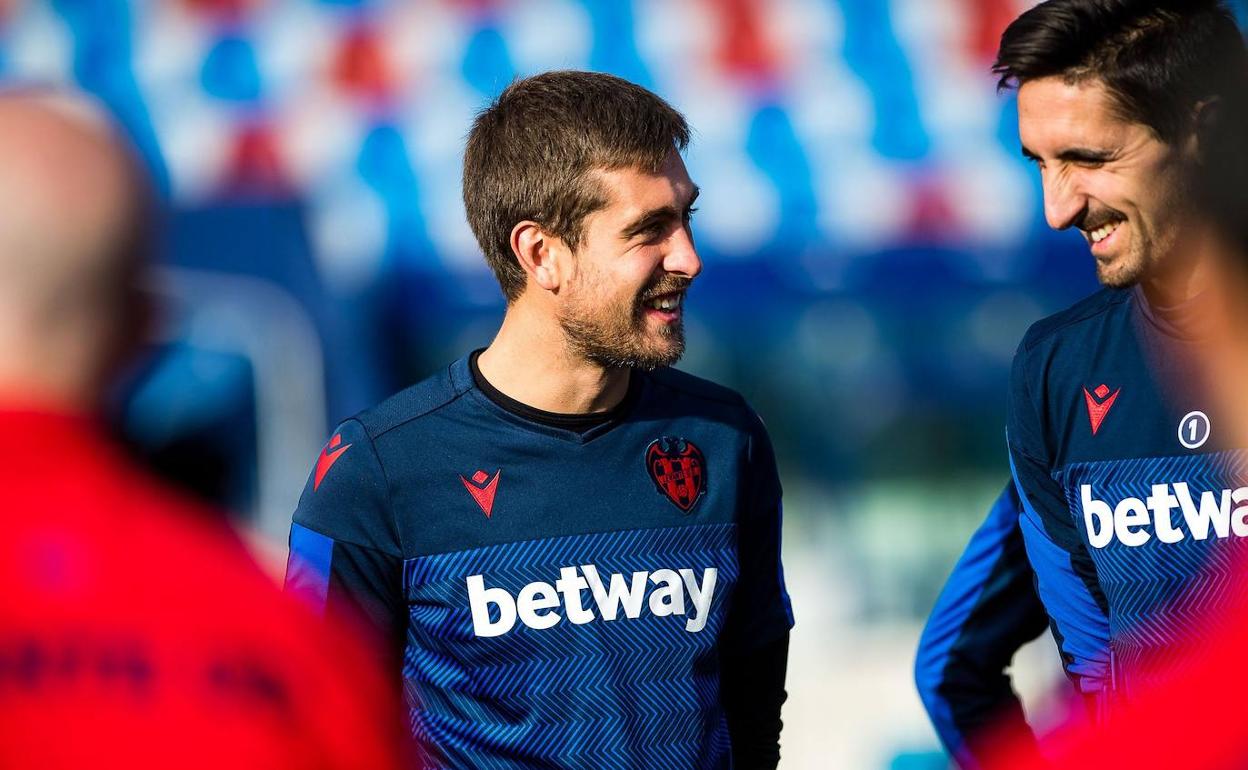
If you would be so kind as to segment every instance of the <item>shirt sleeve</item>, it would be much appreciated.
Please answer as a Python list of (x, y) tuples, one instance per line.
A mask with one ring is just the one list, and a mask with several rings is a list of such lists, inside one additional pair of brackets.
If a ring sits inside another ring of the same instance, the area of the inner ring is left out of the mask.
[(780, 758), (779, 737), (782, 729), (781, 708), (787, 697), (784, 687), (790, 638), (787, 632), (777, 639), (762, 645), (739, 657), (729, 656), (721, 660), (721, 696), (730, 733), (733, 767), (754, 770), (766, 770), (777, 767)]
[(1051, 626), (1067, 674), (1080, 692), (1100, 696), (1107, 692), (1111, 678), (1108, 607), (1093, 562), (1081, 538), (1063, 490), (1054, 477), (1042, 421), (1043, 408), (1036, 400), (1031, 386), (1038, 374), (1029, 370), (1026, 348), (1019, 348), (1012, 371), (1007, 416), (1007, 440), (1012, 472), (1022, 508), (1020, 527), (1029, 560), (1036, 574), (1036, 588), (1051, 620)]
[(780, 711), (785, 698), (784, 684), (788, 650), (788, 632), (794, 623), (791, 604), (785, 585), (781, 557), (782, 492), (771, 442), (760, 420), (754, 415), (746, 471), (744, 500), (747, 508), (738, 515), (738, 552), (740, 572), (724, 634), (725, 644), (721, 646), (721, 686), (736, 767), (774, 768), (779, 761)]
[(977, 742), (991, 729), (995, 737), (1005, 731), (1015, 737), (1015, 744), (1034, 747), (1035, 741), (1006, 671), (1019, 647), (1041, 634), (1049, 621), (1034, 588), (1034, 575), (1025, 554), (1019, 523), (1021, 504), (1011, 482), (999, 495), (981, 526), (976, 530), (940, 594), (920, 638), (915, 669), (917, 687), (923, 703), (944, 747), (964, 770), (989, 766)]
[(401, 659), (407, 629), (406, 606), (402, 589), (402, 550), (391, 512), (386, 478), (372, 441), (359, 421), (349, 420), (339, 426), (318, 457), (293, 518), (285, 584), (287, 591), (300, 597), (319, 612), (367, 626), (395, 660), (396, 671)]
[(744, 498), (746, 507), (738, 516), (738, 553), (740, 572), (725, 633), (730, 639), (736, 653), (777, 639), (790, 629), (794, 622), (790, 599), (785, 584), (781, 559), (782, 493), (773, 448), (761, 420), (754, 416), (747, 461)]

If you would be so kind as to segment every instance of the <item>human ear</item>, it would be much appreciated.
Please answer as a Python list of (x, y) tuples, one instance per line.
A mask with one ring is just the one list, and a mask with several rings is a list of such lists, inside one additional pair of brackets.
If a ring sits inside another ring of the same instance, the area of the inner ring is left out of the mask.
[(1214, 96), (1200, 101), (1193, 107), (1191, 127), (1184, 149), (1193, 158), (1206, 165), (1212, 160), (1211, 155), (1217, 152), (1217, 148), (1222, 144), (1221, 137), (1224, 110), (1221, 98)]
[(546, 291), (558, 291), (561, 282), (559, 263), (562, 256), (562, 241), (549, 235), (537, 223), (525, 220), (519, 223), (513, 228), (510, 239), (512, 250), (522, 268), (533, 282)]

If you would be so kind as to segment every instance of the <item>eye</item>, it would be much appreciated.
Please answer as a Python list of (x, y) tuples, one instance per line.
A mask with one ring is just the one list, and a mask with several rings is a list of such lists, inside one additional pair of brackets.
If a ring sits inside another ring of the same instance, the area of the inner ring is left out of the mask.
[(684, 212), (683, 219), (687, 225), (692, 219), (695, 212), (699, 209), (695, 207), (690, 207)]
[(667, 226), (661, 222), (656, 222), (641, 230), (638, 234), (644, 242), (649, 243), (662, 239), (666, 232)]

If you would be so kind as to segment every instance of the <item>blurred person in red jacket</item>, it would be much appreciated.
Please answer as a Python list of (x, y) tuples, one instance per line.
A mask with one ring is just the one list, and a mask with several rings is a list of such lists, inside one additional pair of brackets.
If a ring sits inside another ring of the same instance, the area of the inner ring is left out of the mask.
[(0, 768), (52, 768), (398, 768), (398, 697), (352, 639), (288, 601), (251, 560), (221, 517), (181, 498), (132, 465), (106, 435), (96, 416), (102, 392), (141, 331), (139, 291), (149, 207), (144, 176), (106, 119), (79, 96), (24, 91), (0, 96), (0, 533)]

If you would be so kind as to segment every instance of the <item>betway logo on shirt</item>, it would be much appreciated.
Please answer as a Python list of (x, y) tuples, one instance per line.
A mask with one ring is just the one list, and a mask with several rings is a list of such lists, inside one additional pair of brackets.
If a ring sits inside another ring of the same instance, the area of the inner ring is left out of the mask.
[(1153, 484), (1150, 496), (1144, 499), (1128, 497), (1114, 505), (1094, 498), (1090, 484), (1081, 485), (1080, 494), (1084, 521), (1090, 545), (1095, 548), (1104, 548), (1116, 539), (1126, 546), (1142, 546), (1154, 537), (1164, 543), (1176, 543), (1189, 536), (1196, 540), (1205, 540), (1212, 534), (1215, 538), (1248, 537), (1248, 487), (1194, 493), (1185, 481), (1172, 484)]
[[(478, 637), (495, 637), (509, 632), (518, 620), (529, 628), (540, 630), (553, 627), (566, 618), (571, 624), (582, 625), (600, 617), (603, 621), (613, 621), (619, 618), (637, 619), (646, 608), (654, 616), (686, 616), (685, 630), (694, 634), (706, 626), (717, 578), (717, 569), (706, 568), (700, 579), (693, 569), (643, 571), (626, 574), (611, 574), (604, 580), (594, 564), (578, 567), (563, 567), (554, 585), (539, 581), (524, 586), (515, 597), (505, 588), (485, 587), (483, 574), (466, 578), (474, 632)], [(498, 620), (492, 620), (491, 607), (497, 608)], [(591, 603), (586, 604), (584, 594), (588, 589)]]

